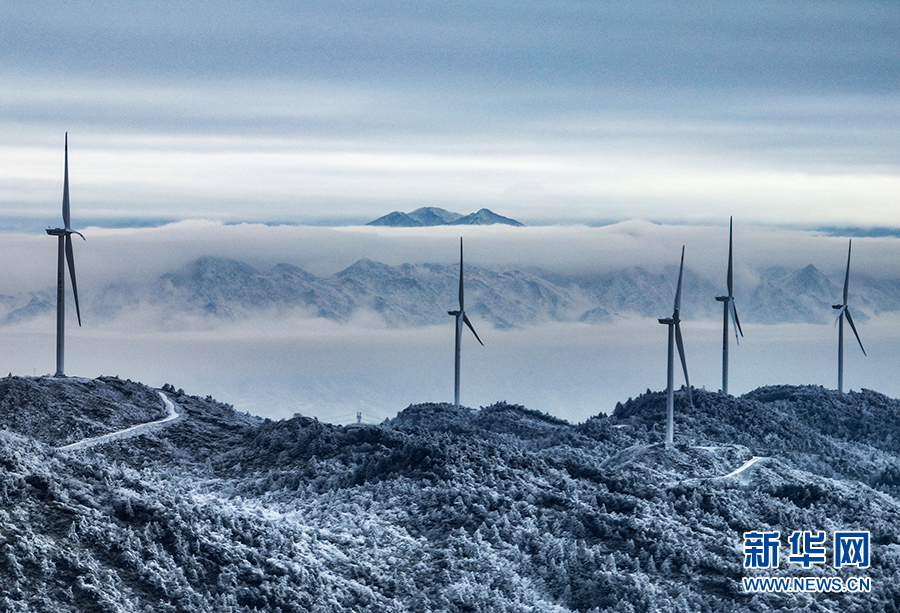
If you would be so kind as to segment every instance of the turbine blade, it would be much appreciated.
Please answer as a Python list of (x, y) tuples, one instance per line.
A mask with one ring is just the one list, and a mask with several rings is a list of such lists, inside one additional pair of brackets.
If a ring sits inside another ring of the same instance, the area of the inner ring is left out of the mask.
[(684, 250), (684, 245), (683, 247), (681, 257), (681, 261), (678, 280), (677, 285), (675, 301), (674, 308), (677, 313), (680, 309), (681, 300), (682, 284), (683, 272)]
[(850, 267), (850, 259), (852, 244), (852, 240), (851, 238), (848, 248), (848, 258), (844, 284), (843, 289), (843, 303), (845, 306), (848, 302), (848, 287)]
[(463, 320), (466, 325), (467, 325), (474, 335), (475, 337), (482, 346), (484, 346), (484, 344), (479, 337), (473, 326), (465, 314), (463, 314)]
[(733, 298), (729, 301), (729, 308), (732, 319), (732, 321), (735, 331), (736, 342), (739, 344), (739, 340), (738, 335), (743, 336), (743, 332), (742, 331), (737, 313), (736, 307)]
[(459, 292), (459, 305), (460, 311), (464, 311), (464, 294), (463, 271), (463, 240), (461, 236), (460, 243), (460, 269)]
[(65, 239), (65, 252), (73, 290), (77, 315), (79, 326), (81, 326), (80, 311), (75, 272), (74, 259), (71, 235), (67, 233)]
[(729, 231), (729, 250), (728, 259), (727, 282), (728, 297), (733, 297), (733, 259), (732, 240), (733, 216), (730, 220)]
[(676, 342), (685, 378), (686, 385), (688, 390), (689, 398), (692, 405), (692, 400), (690, 386), (682, 337), (680, 325), (677, 321), (675, 324), (675, 332)]
[(67, 141), (67, 134), (66, 132), (65, 149), (64, 192), (63, 194), (62, 209), (62, 215), (65, 229), (69, 229), (70, 223), (69, 185), (68, 176), (68, 164)]
[(851, 316), (849, 310), (845, 311), (847, 318), (848, 322), (856, 337), (861, 349), (865, 355), (867, 355), (865, 350), (862, 344), (856, 328)]

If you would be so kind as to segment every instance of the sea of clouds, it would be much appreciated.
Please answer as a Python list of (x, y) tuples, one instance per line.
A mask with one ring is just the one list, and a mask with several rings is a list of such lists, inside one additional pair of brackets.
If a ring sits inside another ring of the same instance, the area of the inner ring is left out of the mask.
[[(158, 386), (168, 382), (193, 394), (214, 396), (240, 410), (278, 419), (298, 412), (331, 421), (352, 422), (360, 411), (365, 421), (381, 421), (412, 403), (453, 400), (453, 324), (449, 316), (445, 326), (390, 328), (374, 314), (361, 313), (345, 324), (297, 313), (262, 313), (238, 321), (185, 317), (176, 325), (159, 326), (157, 314), (140, 304), (110, 320), (94, 321), (87, 317), (79, 329), (70, 300), (66, 350), (66, 373), (71, 376), (117, 375)], [(571, 226), (396, 229), (361, 227), (333, 228), (187, 221), (160, 227), (137, 229), (85, 228), (86, 242), (76, 238), (75, 254), (81, 300), (115, 282), (152, 282), (160, 275), (203, 255), (234, 258), (262, 268), (285, 262), (319, 275), (331, 274), (364, 257), (390, 264), (433, 262), (451, 264), (457, 260), (460, 234), (465, 238), (466, 262), (479, 266), (573, 272), (608, 271), (636, 265), (659, 271), (677, 264), (682, 245), (686, 245), (685, 266), (725, 286), (728, 226), (665, 226), (635, 220), (602, 227)], [(653, 319), (619, 318), (604, 324), (553, 323), (503, 330), (472, 319), (485, 345), (481, 348), (468, 333), (463, 339), (462, 403), (477, 408), (503, 399), (575, 421), (612, 410), (617, 402), (666, 385), (666, 329)], [(812, 384), (836, 387), (837, 330), (830, 325), (746, 323), (740, 345), (731, 342), (730, 393), (742, 393), (767, 384)], [(740, 290), (769, 265), (799, 268), (812, 263), (839, 285), (843, 282), (848, 239), (822, 232), (735, 226), (735, 291), (738, 309), (750, 298)], [(893, 367), (900, 357), (900, 317), (884, 312), (857, 325), (869, 356), (863, 356), (848, 330), (845, 339), (845, 388), (869, 388), (897, 397), (900, 389)], [(6, 233), (0, 261), (6, 277), (0, 295), (52, 290), (55, 284), (56, 248), (46, 235)], [(53, 372), (55, 325), (50, 314), (21, 324), (0, 328), (4, 351), (0, 370), (17, 375), (39, 375)], [(685, 320), (683, 328), (691, 384), (713, 390), (721, 388), (721, 320)], [(900, 239), (884, 237), (853, 239), (853, 273), (889, 278), (900, 255)]]

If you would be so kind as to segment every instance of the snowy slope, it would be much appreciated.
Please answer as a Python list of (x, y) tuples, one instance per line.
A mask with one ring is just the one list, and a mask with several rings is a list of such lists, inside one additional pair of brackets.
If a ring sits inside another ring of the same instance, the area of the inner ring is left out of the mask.
[(0, 380), (0, 429), (24, 433), (46, 444), (60, 446), (80, 440), (163, 418), (169, 413), (157, 393), (140, 384), (111, 377), (104, 377), (97, 379), (33, 377), (5, 377)]

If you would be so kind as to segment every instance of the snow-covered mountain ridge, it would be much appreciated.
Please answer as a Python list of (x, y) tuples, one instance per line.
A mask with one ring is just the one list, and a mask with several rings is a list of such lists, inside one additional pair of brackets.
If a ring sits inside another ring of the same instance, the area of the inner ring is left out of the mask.
[[(113, 279), (101, 292), (82, 296), (82, 304), (89, 320), (100, 321), (130, 312), (142, 305), (157, 310), (165, 320), (187, 314), (220, 319), (240, 318), (273, 312), (296, 312), (341, 322), (363, 312), (374, 312), (390, 326), (419, 326), (445, 323), (447, 310), (454, 308), (458, 289), (458, 265), (428, 264), (385, 265), (365, 258), (332, 275), (319, 277), (287, 263), (263, 271), (240, 261), (205, 256), (149, 282)], [(467, 313), (500, 328), (570, 321), (601, 323), (617, 318), (662, 316), (671, 311), (678, 269), (654, 272), (636, 266), (603, 274), (564, 275), (536, 270), (495, 269), (466, 265)], [(749, 323), (829, 323), (833, 321), (832, 303), (840, 297), (841, 288), (811, 265), (796, 271), (776, 267), (760, 271), (757, 285), (738, 291), (737, 302), (742, 321)], [(900, 309), (900, 281), (874, 280), (861, 275), (854, 278), (851, 300), (857, 320)], [(721, 305), (713, 299), (724, 289), (686, 268), (682, 317), (688, 319), (721, 318)], [(56, 305), (49, 290), (41, 295), (21, 294), (0, 297), (1, 323), (12, 325), (51, 313)]]
[(474, 213), (464, 215), (437, 207), (422, 207), (408, 213), (394, 211), (366, 224), (372, 226), (413, 227), (424, 227), (446, 225), (487, 225), (500, 224), (520, 227), (524, 225), (513, 219), (499, 215), (488, 209), (483, 208)]
[[(821, 611), (893, 611), (900, 596), (900, 459), (900, 402), (870, 391), (842, 395), (816, 387), (766, 387), (737, 398), (695, 390), (693, 407), (678, 393), (676, 448), (661, 447), (665, 394), (650, 392), (620, 404), (611, 416), (599, 415), (577, 425), (506, 402), (475, 410), (443, 404), (414, 405), (378, 426), (340, 427), (299, 416), (276, 422), (237, 413), (225, 404), (164, 388), (184, 418), (146, 435), (70, 453), (54, 449), (67, 436), (43, 426), (69, 413), (74, 424), (89, 413), (97, 395), (126, 398), (151, 419), (159, 409), (158, 391), (110, 377), (99, 380), (0, 379), (0, 395), (22, 394), (36, 418), (9, 424), (0, 437), (0, 604), (9, 611), (623, 611), (795, 611), (812, 603)], [(873, 562), (870, 569), (798, 568), (785, 563), (767, 575), (866, 576), (873, 582), (870, 593), (773, 594), (762, 597), (744, 593), (741, 542), (745, 530), (780, 530), (784, 541), (792, 530), (869, 530)], [(94, 420), (112, 431), (124, 425), (109, 415)], [(754, 454), (768, 456), (732, 477)]]

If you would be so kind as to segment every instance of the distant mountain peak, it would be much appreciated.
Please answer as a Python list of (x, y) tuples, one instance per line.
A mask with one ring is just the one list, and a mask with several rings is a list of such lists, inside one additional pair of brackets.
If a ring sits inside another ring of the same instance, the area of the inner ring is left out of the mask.
[(437, 207), (422, 207), (409, 213), (409, 216), (421, 222), (423, 226), (444, 225), (455, 221), (463, 217), (461, 214)]
[(383, 263), (367, 258), (361, 258), (343, 270), (335, 274), (335, 276), (347, 276), (352, 274), (367, 273), (367, 274), (378, 273), (383, 274), (388, 271), (393, 272), (393, 268)]
[(793, 282), (798, 289), (800, 291), (824, 297), (830, 295), (835, 292), (836, 286), (826, 276), (813, 265), (809, 264), (794, 275)]
[(503, 224), (521, 227), (525, 225), (515, 220), (499, 215), (485, 208), (483, 208), (476, 212), (460, 218), (450, 223), (450, 225), (484, 225)]
[(378, 226), (403, 227), (416, 227), (424, 225), (408, 214), (398, 211), (394, 211), (365, 225)]
[(499, 215), (485, 208), (468, 215), (463, 215), (437, 207), (422, 207), (408, 213), (395, 211), (366, 224), (374, 226), (407, 227), (424, 227), (444, 225), (486, 225), (501, 224), (521, 227), (523, 224), (513, 219)]

